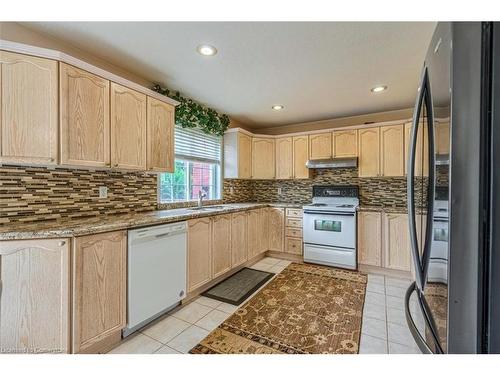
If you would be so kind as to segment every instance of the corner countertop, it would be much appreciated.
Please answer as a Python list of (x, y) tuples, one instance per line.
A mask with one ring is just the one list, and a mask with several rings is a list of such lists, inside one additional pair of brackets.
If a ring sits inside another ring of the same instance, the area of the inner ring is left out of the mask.
[(65, 238), (95, 234), (118, 230), (123, 230), (182, 221), (191, 219), (267, 207), (302, 208), (300, 204), (291, 204), (279, 203), (238, 203), (217, 205), (214, 209), (199, 211), (189, 208), (167, 209), (143, 212), (138, 212), (116, 215), (104, 215), (86, 218), (65, 219), (24, 223), (17, 222), (0, 226), (0, 240), (46, 239), (55, 238)]

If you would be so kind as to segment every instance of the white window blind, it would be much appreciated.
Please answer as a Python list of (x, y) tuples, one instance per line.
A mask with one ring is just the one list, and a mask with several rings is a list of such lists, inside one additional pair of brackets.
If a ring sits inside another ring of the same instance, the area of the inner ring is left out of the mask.
[(189, 160), (193, 161), (215, 163), (220, 164), (221, 158), (221, 137), (219, 136), (207, 134), (196, 128), (183, 128), (179, 126), (175, 126), (175, 155), (177, 159)]

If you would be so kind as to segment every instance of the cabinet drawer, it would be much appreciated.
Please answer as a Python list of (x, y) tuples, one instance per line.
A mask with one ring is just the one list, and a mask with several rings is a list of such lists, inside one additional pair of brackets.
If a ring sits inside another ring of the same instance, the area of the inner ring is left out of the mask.
[(294, 228), (287, 227), (286, 230), (286, 234), (285, 232), (286, 237), (302, 238), (302, 229)]
[(287, 227), (302, 228), (302, 219), (288, 218), (286, 220), (286, 225)]
[(302, 218), (302, 209), (287, 208), (286, 211), (286, 216), (292, 218)]
[(302, 255), (302, 241), (301, 239), (291, 238), (287, 237), (285, 240), (285, 251), (286, 253)]

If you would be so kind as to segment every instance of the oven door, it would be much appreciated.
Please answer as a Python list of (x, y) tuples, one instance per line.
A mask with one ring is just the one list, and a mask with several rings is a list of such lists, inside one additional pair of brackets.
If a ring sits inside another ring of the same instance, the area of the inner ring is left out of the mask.
[(354, 249), (356, 244), (356, 214), (347, 212), (310, 211), (305, 210), (303, 217), (303, 234), (305, 243), (327, 246), (346, 248)]

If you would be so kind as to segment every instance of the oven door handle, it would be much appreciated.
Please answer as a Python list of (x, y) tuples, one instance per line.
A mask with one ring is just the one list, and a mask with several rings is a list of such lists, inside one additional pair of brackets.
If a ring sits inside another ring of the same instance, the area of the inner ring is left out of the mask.
[(336, 216), (355, 216), (355, 213), (341, 212), (324, 211), (308, 210), (304, 210), (304, 213), (307, 214), (318, 214)]

